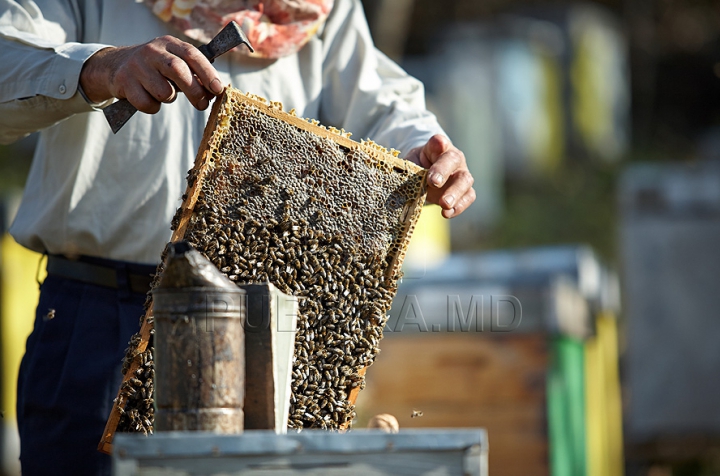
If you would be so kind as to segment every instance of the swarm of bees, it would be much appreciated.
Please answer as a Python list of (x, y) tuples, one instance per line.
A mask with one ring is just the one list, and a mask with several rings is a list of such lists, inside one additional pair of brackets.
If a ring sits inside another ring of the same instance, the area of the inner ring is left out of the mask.
[[(364, 370), (374, 361), (400, 274), (400, 267), (409, 238), (424, 201), (424, 171), (395, 157), (373, 142), (354, 143), (344, 131), (329, 129), (282, 111), (282, 106), (229, 89), (216, 106), (217, 128), (205, 137), (196, 167), (188, 174), (188, 190), (172, 226), (231, 280), (239, 284), (271, 282), (283, 292), (299, 297), (298, 327), (293, 362), (290, 428), (346, 429), (356, 415), (351, 394), (364, 386)], [(138, 374), (126, 381), (119, 397), (124, 405), (117, 431), (152, 432), (152, 357), (150, 347), (142, 354), (131, 341), (124, 367), (126, 373), (134, 359), (143, 361)]]

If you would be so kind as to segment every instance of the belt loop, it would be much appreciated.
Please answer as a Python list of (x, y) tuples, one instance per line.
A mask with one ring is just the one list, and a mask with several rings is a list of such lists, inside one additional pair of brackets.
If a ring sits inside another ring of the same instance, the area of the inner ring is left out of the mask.
[(118, 297), (122, 300), (128, 300), (131, 296), (131, 286), (129, 276), (129, 272), (125, 263), (118, 263), (115, 268), (116, 268), (116, 275), (118, 291)]
[(47, 265), (47, 260), (49, 256), (47, 250), (44, 250), (38, 261), (38, 264), (36, 272), (36, 280), (38, 284), (39, 288), (42, 284), (40, 280), (40, 276), (43, 259), (45, 259), (46, 263), (46, 267)]

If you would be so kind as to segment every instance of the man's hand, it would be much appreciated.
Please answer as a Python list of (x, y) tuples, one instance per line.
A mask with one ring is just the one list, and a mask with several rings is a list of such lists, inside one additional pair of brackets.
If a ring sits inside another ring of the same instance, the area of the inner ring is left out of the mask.
[(140, 111), (153, 114), (159, 111), (161, 104), (174, 101), (177, 93), (169, 81), (174, 82), (196, 108), (202, 111), (208, 107), (210, 98), (222, 93), (224, 88), (215, 69), (203, 54), (196, 47), (171, 36), (163, 36), (141, 45), (126, 47), (111, 47), (100, 50), (89, 58), (83, 66), (79, 82), (88, 99), (94, 102), (100, 102), (113, 98), (125, 98)]
[(442, 206), (442, 215), (446, 218), (451, 218), (460, 214), (475, 200), (476, 194), (472, 187), (474, 180), (468, 169), (464, 154), (452, 144), (448, 138), (439, 134), (432, 137), (424, 146), (413, 149), (407, 154), (405, 158), (429, 170), (427, 175), (428, 187), (427, 201)]

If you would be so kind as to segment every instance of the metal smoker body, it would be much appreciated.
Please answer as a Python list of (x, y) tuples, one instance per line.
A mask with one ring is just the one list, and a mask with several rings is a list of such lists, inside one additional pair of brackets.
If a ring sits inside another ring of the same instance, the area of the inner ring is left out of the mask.
[(163, 275), (158, 286), (153, 292), (155, 328), (155, 431), (212, 431), (225, 434), (242, 433), (244, 424), (245, 362), (244, 327), (246, 317), (245, 292), (224, 276), (203, 256), (184, 242), (172, 244)]

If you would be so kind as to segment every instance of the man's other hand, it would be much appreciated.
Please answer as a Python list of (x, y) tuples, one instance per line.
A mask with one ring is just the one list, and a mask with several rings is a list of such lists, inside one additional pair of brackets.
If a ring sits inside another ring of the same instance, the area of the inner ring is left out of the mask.
[(468, 206), (474, 202), (476, 195), (472, 187), (474, 180), (468, 169), (464, 154), (452, 144), (448, 138), (439, 134), (434, 136), (423, 146), (412, 149), (405, 158), (427, 169), (428, 192), (427, 197), (428, 202), (439, 205), (442, 209), (442, 215), (446, 218), (452, 218), (462, 213)]
[(200, 51), (192, 45), (171, 36), (163, 36), (141, 45), (125, 47), (111, 47), (100, 50), (90, 57), (83, 66), (80, 78), (82, 88), (89, 100), (97, 103), (113, 98), (125, 98), (139, 110), (143, 112), (153, 114), (159, 111), (161, 104), (174, 101), (177, 93), (169, 81), (171, 81), (186, 95), (195, 108), (202, 110), (206, 109), (211, 98), (222, 93), (224, 88), (214, 67)]

